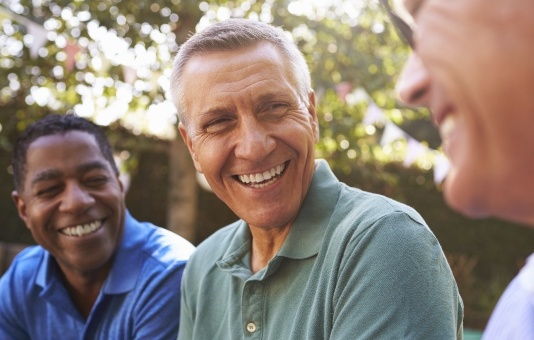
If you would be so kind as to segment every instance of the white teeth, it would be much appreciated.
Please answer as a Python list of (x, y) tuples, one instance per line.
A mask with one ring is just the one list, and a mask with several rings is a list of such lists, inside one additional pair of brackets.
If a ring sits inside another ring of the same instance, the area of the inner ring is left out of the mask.
[(101, 227), (102, 225), (102, 221), (94, 221), (94, 222), (82, 225), (78, 225), (73, 227), (63, 228), (65, 229), (60, 230), (60, 232), (68, 236), (78, 236), (78, 237), (86, 235), (91, 233), (95, 231)]
[(456, 125), (456, 117), (453, 115), (448, 115), (442, 122), (439, 127), (439, 132), (442, 139), (442, 140), (446, 140), (454, 129)]
[(264, 187), (260, 183), (271, 179), (276, 176), (281, 174), (285, 168), (285, 164), (282, 164), (262, 173), (251, 174), (247, 175), (240, 175), (238, 176), (241, 182), (247, 184), (251, 183), (256, 184), (255, 187)]
[(263, 178), (266, 180), (272, 179), (270, 178), (272, 177), (270, 171), (265, 171), (263, 174)]

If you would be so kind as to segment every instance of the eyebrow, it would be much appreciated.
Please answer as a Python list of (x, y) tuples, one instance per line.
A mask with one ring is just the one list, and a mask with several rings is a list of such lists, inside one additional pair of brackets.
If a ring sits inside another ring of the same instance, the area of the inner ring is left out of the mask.
[(41, 172), (37, 173), (35, 177), (33, 178), (31, 182), (31, 186), (33, 186), (41, 182), (53, 180), (61, 177), (62, 173), (58, 170), (54, 169), (48, 169)]
[[(35, 177), (31, 180), (31, 187), (41, 182), (53, 180), (60, 178), (63, 174), (62, 172), (56, 169), (48, 169), (41, 172), (37, 173)], [(94, 161), (79, 165), (76, 169), (76, 172), (80, 174), (96, 169), (108, 170), (107, 163), (100, 161)]]
[[(285, 91), (274, 91), (268, 92), (260, 95), (253, 100), (254, 103), (262, 103), (270, 101), (278, 100), (283, 101), (287, 101), (291, 100), (292, 96), (288, 95)], [(232, 109), (228, 109), (224, 107), (214, 107), (206, 110), (198, 114), (199, 117), (209, 117), (222, 115), (233, 111)]]

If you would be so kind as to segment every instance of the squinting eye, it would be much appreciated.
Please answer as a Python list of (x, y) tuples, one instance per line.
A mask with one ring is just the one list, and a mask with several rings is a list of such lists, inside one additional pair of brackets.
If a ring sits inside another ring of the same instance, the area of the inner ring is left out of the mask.
[(36, 196), (43, 197), (50, 197), (54, 195), (58, 192), (59, 192), (60, 188), (59, 186), (50, 186), (52, 187), (48, 187), (40, 189), (37, 191)]
[(204, 130), (205, 131), (209, 133), (216, 133), (224, 131), (232, 122), (233, 120), (229, 118), (225, 117), (221, 117), (214, 120), (210, 122), (205, 125)]
[(267, 114), (278, 115), (284, 114), (287, 110), (288, 109), (288, 105), (284, 103), (277, 103), (269, 105), (268, 105), (265, 111)]
[(90, 178), (85, 181), (86, 185), (95, 187), (98, 186), (105, 184), (108, 180), (108, 177), (102, 176), (98, 177), (94, 177)]

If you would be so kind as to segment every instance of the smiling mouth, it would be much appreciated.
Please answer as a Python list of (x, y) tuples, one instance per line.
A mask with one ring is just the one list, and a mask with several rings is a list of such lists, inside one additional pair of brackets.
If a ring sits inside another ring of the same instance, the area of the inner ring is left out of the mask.
[(82, 224), (71, 227), (67, 227), (60, 230), (58, 231), (61, 233), (65, 235), (70, 236), (81, 237), (95, 232), (101, 228), (103, 224), (103, 220), (97, 220), (99, 221), (94, 221), (90, 223)]
[(279, 165), (278, 165), (269, 170), (259, 173), (250, 174), (234, 176), (242, 183), (253, 188), (263, 188), (273, 183), (279, 179), (284, 172), (288, 164), (284, 163)]

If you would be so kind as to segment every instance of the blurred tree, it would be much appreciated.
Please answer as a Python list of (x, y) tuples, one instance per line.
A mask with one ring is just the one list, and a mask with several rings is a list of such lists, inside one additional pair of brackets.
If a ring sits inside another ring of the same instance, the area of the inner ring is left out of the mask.
[[(183, 142), (177, 137), (175, 110), (166, 98), (172, 56), (191, 33), (213, 22), (232, 17), (243, 17), (265, 21), (284, 28), (294, 39), (308, 60), (317, 97), (321, 126), (321, 139), (317, 147), (317, 156), (327, 159), (334, 169), (349, 173), (357, 169), (369, 177), (370, 182), (388, 181), (395, 186), (395, 175), (376, 170), (382, 162), (403, 160), (407, 143), (395, 143), (393, 148), (382, 148), (379, 144), (384, 125), (364, 124), (363, 119), (371, 104), (381, 108), (387, 120), (406, 128), (416, 126), (409, 135), (429, 140), (429, 145), (438, 145), (439, 141), (433, 129), (429, 128), (427, 112), (398, 109), (394, 99), (392, 81), (404, 60), (407, 50), (390, 27), (376, 0), (349, 1), (345, 0), (237, 0), (233, 1), (153, 0), (124, 1), (116, 0), (85, 1), (47, 0), (2, 0), (0, 13), (0, 150), (9, 152), (15, 136), (29, 123), (51, 112), (75, 112), (109, 128), (111, 139), (115, 146), (128, 150), (125, 165), (132, 167), (139, 152), (149, 147), (134, 135), (146, 134), (172, 140), (169, 150), (169, 189), (167, 215), (167, 227), (193, 241), (197, 199), (195, 171)], [(117, 127), (123, 127), (131, 131), (133, 137), (124, 137)]]

